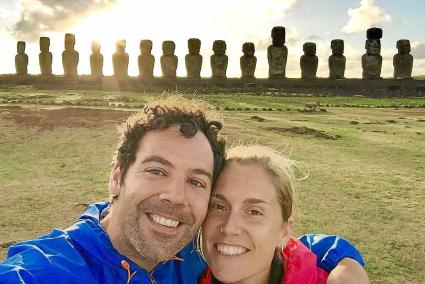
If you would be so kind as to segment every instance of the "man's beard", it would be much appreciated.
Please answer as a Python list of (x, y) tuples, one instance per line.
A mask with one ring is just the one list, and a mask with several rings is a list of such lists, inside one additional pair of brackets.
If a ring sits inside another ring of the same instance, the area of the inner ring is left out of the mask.
[[(138, 252), (137, 256), (154, 265), (158, 264), (159, 262), (169, 260), (174, 256), (193, 239), (201, 224), (196, 224), (196, 220), (192, 213), (182, 210), (181, 206), (171, 204), (167, 202), (158, 201), (154, 196), (143, 201), (136, 206), (127, 207), (122, 204), (120, 209), (121, 227), (121, 233), (126, 242), (131, 246), (130, 250)], [(144, 212), (151, 212), (156, 214), (168, 216), (183, 223), (185, 231), (176, 235), (171, 235), (141, 228), (141, 218), (151, 218)]]

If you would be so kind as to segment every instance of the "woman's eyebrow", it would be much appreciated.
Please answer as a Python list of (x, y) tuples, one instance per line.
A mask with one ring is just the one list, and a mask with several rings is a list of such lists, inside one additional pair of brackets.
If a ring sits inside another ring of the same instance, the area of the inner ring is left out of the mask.
[(261, 199), (253, 198), (249, 198), (245, 200), (244, 203), (251, 204), (259, 204), (257, 203), (265, 204), (269, 205), (269, 203)]
[(212, 196), (213, 197), (220, 199), (227, 202), (227, 200), (224, 195), (215, 193), (213, 193)]

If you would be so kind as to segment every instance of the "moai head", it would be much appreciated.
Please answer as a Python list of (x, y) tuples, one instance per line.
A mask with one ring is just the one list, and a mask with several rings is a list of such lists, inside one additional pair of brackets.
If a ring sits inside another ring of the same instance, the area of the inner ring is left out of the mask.
[(17, 44), (17, 53), (19, 54), (23, 54), (25, 53), (26, 43), (23, 41), (18, 41)]
[(65, 36), (65, 50), (74, 50), (75, 44), (75, 36), (74, 34), (66, 33)]
[(118, 40), (116, 42), (116, 52), (123, 52), (121, 53), (125, 52), (126, 44), (126, 40), (122, 39)]
[(305, 42), (303, 46), (303, 50), (305, 55), (316, 55), (316, 44), (311, 42)]
[(255, 50), (255, 48), (254, 43), (250, 42), (245, 42), (242, 47), (242, 52), (243, 52), (245, 56), (254, 56)]
[(189, 54), (194, 55), (196, 55), (200, 53), (201, 41), (197, 38), (191, 38), (188, 40), (188, 44)]
[(341, 39), (335, 39), (331, 41), (331, 47), (333, 55), (343, 55), (344, 51), (344, 41)]
[(398, 53), (402, 54), (403, 53), (410, 53), (411, 50), (410, 41), (405, 39), (400, 39), (402, 40), (398, 40), (396, 46), (398, 50)]
[(372, 55), (379, 55), (381, 51), (381, 45), (380, 40), (382, 37), (382, 29), (378, 28), (371, 28), (367, 30), (367, 39), (365, 45), (366, 51), (367, 49), (367, 54)]
[(151, 54), (153, 44), (151, 40), (141, 40), (140, 43), (140, 47), (141, 53), (146, 54)]
[(277, 27), (273, 27), (272, 32), (271, 30), (272, 44), (277, 47), (281, 47), (285, 44), (285, 40), (286, 34), (285, 27), (279, 26), (275, 26)]
[(175, 43), (172, 41), (164, 41), (162, 45), (163, 55), (170, 56), (170, 55), (174, 55), (175, 49)]
[(100, 53), (101, 46), (100, 43), (96, 41), (92, 41), (91, 49), (93, 53)]
[(213, 43), (213, 47), (214, 55), (225, 55), (226, 49), (227, 48), (226, 43), (224, 40), (215, 40)]
[(39, 43), (40, 45), (40, 50), (43, 52), (47, 52), (49, 51), (50, 43), (50, 39), (47, 37), (40, 37)]

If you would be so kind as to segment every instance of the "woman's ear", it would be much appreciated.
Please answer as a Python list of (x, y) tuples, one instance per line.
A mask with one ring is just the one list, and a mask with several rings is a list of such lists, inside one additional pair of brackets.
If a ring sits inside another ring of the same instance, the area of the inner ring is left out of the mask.
[(280, 242), (280, 246), (283, 248), (285, 247), (291, 237), (294, 226), (294, 221), (292, 217), (290, 217), (286, 223), (285, 221), (282, 225), (282, 229)]
[(120, 192), (121, 174), (120, 168), (118, 164), (116, 163), (113, 168), (110, 175), (108, 186), (109, 192), (114, 196), (118, 196)]

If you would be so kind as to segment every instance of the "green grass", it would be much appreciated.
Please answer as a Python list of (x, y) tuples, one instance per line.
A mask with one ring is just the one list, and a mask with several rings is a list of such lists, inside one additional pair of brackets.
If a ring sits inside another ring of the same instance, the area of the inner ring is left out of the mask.
[[(387, 107), (400, 108), (425, 107), (425, 101), (423, 97), (411, 98), (369, 98), (361, 96), (351, 97), (340, 96), (326, 97), (315, 97), (310, 95), (296, 94), (284, 94), (278, 95), (266, 91), (259, 93), (220, 93), (204, 94), (183, 92), (185, 96), (201, 98), (222, 109), (226, 108), (252, 108), (271, 108), (275, 110), (278, 108), (295, 110), (302, 108), (307, 104), (313, 104), (317, 102), (324, 106), (340, 107), (383, 108)], [(158, 97), (158, 92), (146, 92), (142, 93), (130, 92), (108, 91), (84, 91), (38, 90), (31, 87), (18, 87), (9, 89), (0, 89), (0, 104), (39, 105), (80, 106), (103, 107), (132, 108), (142, 108), (144, 104)]]
[[(425, 277), (425, 247), (422, 243), (425, 209), (425, 108), (406, 108), (342, 107), (342, 105), (388, 106), (397, 102), (398, 106), (425, 104), (424, 98), (398, 99), (383, 99), (295, 96), (283, 97), (231, 94), (210, 94), (202, 97), (219, 107), (280, 108), (284, 111), (223, 111), (229, 144), (236, 140), (259, 141), (287, 153), (309, 171), (309, 178), (299, 182), (296, 194), (296, 235), (313, 232), (343, 235), (357, 245), (365, 257), (367, 264), (366, 268), (373, 283), (420, 283)], [(0, 91), (0, 100), (16, 99), (25, 108), (13, 108), (10, 102), (0, 110), (0, 232), (0, 257), (3, 257), (8, 243), (35, 237), (56, 227), (66, 228), (83, 212), (85, 204), (108, 199), (106, 187), (110, 169), (110, 159), (117, 140), (116, 127), (130, 112), (115, 109), (101, 110), (73, 109), (60, 102), (71, 96), (74, 103), (84, 105), (91, 100), (108, 98), (126, 106), (141, 105), (155, 98), (159, 94), (145, 94), (109, 92), (63, 92), (14, 89)], [(292, 127), (306, 127), (323, 132), (339, 139), (331, 140), (275, 130)], [(295, 110), (315, 101), (341, 107), (326, 107), (327, 112), (302, 113)], [(39, 102), (37, 108), (26, 102), (38, 96), (41, 100), (56, 101), (56, 105), (50, 110), (41, 109), (46, 101)], [(250, 118), (254, 115), (264, 118), (264, 123)]]

